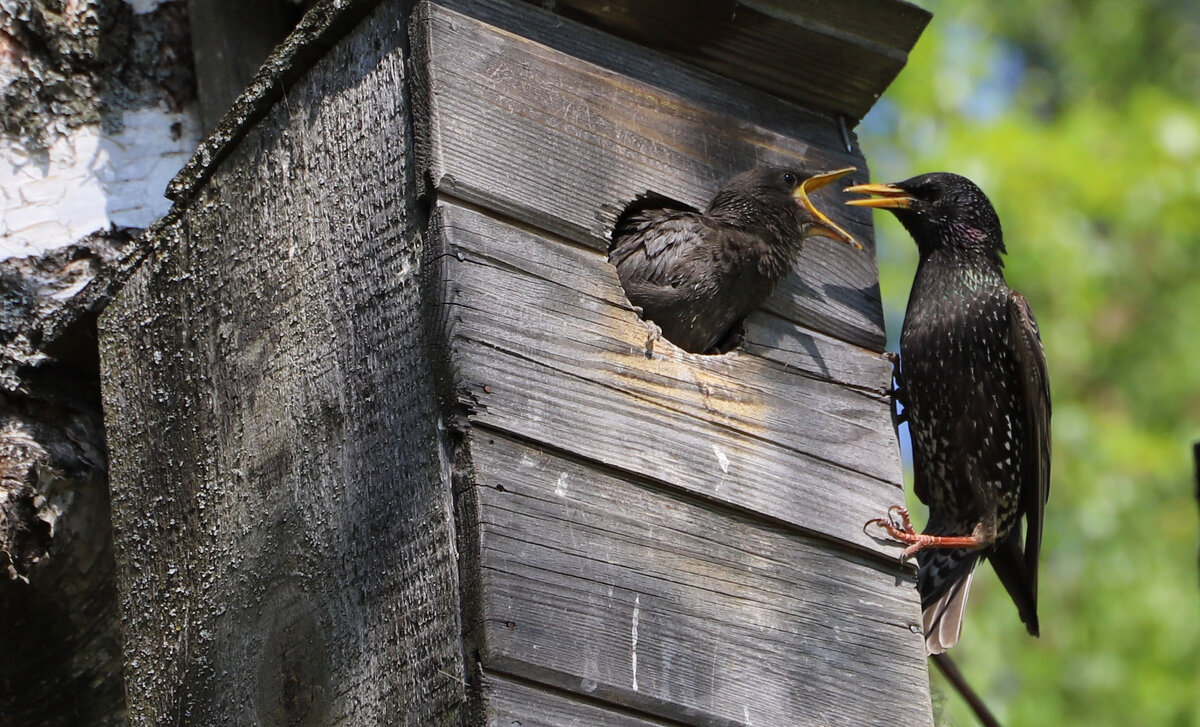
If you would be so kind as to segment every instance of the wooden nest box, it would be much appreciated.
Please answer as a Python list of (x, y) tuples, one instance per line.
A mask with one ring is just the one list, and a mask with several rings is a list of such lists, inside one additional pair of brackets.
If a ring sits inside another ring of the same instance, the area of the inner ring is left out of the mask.
[(791, 276), (746, 326), (745, 341), (728, 355), (692, 355), (648, 336), (604, 256), (616, 210), (647, 189), (702, 207), (722, 180), (749, 167), (807, 159), (824, 168), (866, 165), (849, 132), (900, 69), (928, 14), (897, 0), (812, 1), (466, 0), (355, 2), (320, 3), (276, 53), (172, 187), (176, 208), (151, 234), (152, 251), (102, 319), (104, 385), (130, 714), (133, 724), (653, 726), (931, 725), (917, 594), (895, 551), (863, 535), (863, 524), (902, 500), (901, 467), (885, 394), (890, 377), (869, 218), (831, 190), (818, 201), (868, 249), (811, 239)]

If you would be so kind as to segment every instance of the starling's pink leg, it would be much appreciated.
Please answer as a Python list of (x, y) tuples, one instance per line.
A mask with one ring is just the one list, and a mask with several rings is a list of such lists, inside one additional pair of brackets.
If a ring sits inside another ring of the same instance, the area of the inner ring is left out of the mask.
[[(910, 545), (901, 553), (901, 561), (906, 560), (919, 552), (928, 548), (957, 548), (978, 549), (988, 545), (983, 539), (975, 536), (939, 536), (916, 533), (912, 526), (907, 508), (897, 505), (889, 507), (887, 519), (876, 518), (869, 521), (863, 526), (877, 525), (885, 529), (890, 537), (898, 541)], [(899, 526), (892, 519), (894, 513), (900, 516)]]

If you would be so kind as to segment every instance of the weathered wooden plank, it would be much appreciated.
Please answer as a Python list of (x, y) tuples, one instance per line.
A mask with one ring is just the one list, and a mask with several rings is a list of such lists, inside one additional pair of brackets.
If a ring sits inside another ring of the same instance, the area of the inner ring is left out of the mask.
[(200, 172), (207, 181), (164, 234), (157, 252), (106, 312), (102, 325), (104, 388), (131, 723), (136, 724), (459, 725), (464, 694), (458, 579), (449, 490), (437, 427), (439, 411), (425, 348), (421, 220), (415, 209), (411, 144), (406, 116), (403, 3), (389, 3), (327, 54), (216, 168)]
[(805, 328), (766, 309), (760, 309), (747, 318), (741, 350), (803, 372), (807, 375), (882, 395), (887, 393), (892, 367), (880, 354)]
[(290, 34), (272, 51), (210, 134), (201, 143), (184, 167), (168, 185), (164, 196), (178, 202), (191, 200), (226, 156), (231, 153), (255, 125), (286, 99), (289, 89), (335, 44), (379, 4), (382, 0), (327, 0), (315, 3), (302, 17)]
[[(521, 269), (545, 281), (586, 294), (620, 310), (601, 308), (614, 318), (609, 323), (627, 323), (636, 315), (615, 277), (615, 272), (602, 255), (568, 244), (546, 249), (551, 243), (536, 231), (526, 228), (526, 235), (512, 234), (517, 227), (488, 215), (486, 211), (474, 210), (448, 200), (441, 206), (447, 211), (443, 218), (449, 226), (494, 239), (498, 236), (504, 243), (489, 248), (483, 243), (469, 247), (483, 256), (506, 267)], [(877, 353), (799, 327), (791, 321), (759, 310), (748, 319), (742, 347), (763, 357), (777, 361), (813, 377), (883, 395), (887, 390), (892, 366)], [(638, 325), (633, 335), (635, 347), (646, 348), (645, 326)], [(702, 361), (710, 357), (696, 355), (695, 360)], [(670, 349), (669, 343), (663, 341), (659, 346)]]
[[(716, 73), (809, 107), (849, 116), (852, 124), (863, 117), (905, 64), (908, 53), (932, 15), (913, 4), (891, 0), (857, 0), (833, 2), (798, 2), (794, 0), (660, 0), (557, 0), (550, 6), (555, 12), (666, 53)], [(527, 0), (541, 5), (543, 0)]]
[[(442, 203), (437, 206), (448, 249), (442, 270), (451, 348), (462, 399), (472, 408), (471, 421), (516, 433), (628, 472), (640, 474), (894, 558), (894, 552), (863, 534), (861, 525), (899, 497), (900, 465), (885, 398), (805, 375), (801, 370), (741, 352), (711, 357), (685, 353), (664, 341), (655, 342), (648, 356), (647, 329), (619, 297), (615, 273), (599, 253), (549, 240), (456, 205)], [(876, 360), (871, 353), (840, 344), (839, 356)], [(856, 382), (864, 389), (883, 387), (887, 369), (874, 369), (877, 379)], [(814, 371), (818, 364), (796, 352), (794, 359)]]
[(187, 7), (202, 127), (206, 133), (213, 130), (256, 73), (264, 60), (295, 26), (301, 15), (301, 9), (285, 0), (258, 0), (251, 9), (239, 0), (188, 0)]
[[(437, 189), (595, 248), (606, 249), (610, 226), (622, 205), (648, 189), (703, 207), (724, 178), (749, 167), (807, 160), (826, 168), (856, 164), (866, 173), (861, 156), (845, 152), (836, 123), (723, 80), (705, 76), (652, 52), (521, 4), (522, 35), (504, 32), (488, 23), (504, 23), (515, 6), (498, 0), (470, 10), (478, 19), (435, 4), (421, 7), (413, 33), (414, 55), (429, 74), (418, 83), (419, 108), (423, 108), (428, 122), (418, 125), (422, 163)], [(817, 331), (880, 351), (885, 340), (874, 256), (822, 238), (807, 243), (793, 273), (767, 305), (771, 310)], [(842, 194), (829, 189), (818, 202), (871, 248), (870, 218), (841, 204)], [(623, 59), (619, 72), (580, 58), (603, 54)], [(555, 48), (539, 42), (552, 34)]]
[(674, 727), (664, 722), (648, 717), (636, 716), (568, 697), (558, 691), (539, 687), (507, 678), (500, 674), (486, 674), (481, 685), (486, 711), (486, 727)]
[(484, 592), (482, 665), (693, 725), (794, 725), (931, 724), (916, 592), (896, 565), (871, 562), (829, 549), (798, 534), (599, 470), (589, 463), (563, 458), (491, 432), (476, 431), (469, 437), (478, 486), (481, 570)]

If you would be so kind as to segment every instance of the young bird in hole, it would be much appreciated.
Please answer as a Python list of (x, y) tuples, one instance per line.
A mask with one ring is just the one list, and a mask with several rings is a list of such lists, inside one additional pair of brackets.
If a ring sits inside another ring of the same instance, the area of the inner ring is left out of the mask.
[(851, 167), (823, 173), (803, 168), (763, 168), (745, 172), (724, 183), (703, 213), (689, 206), (649, 192), (627, 206), (616, 221), (608, 256), (615, 268), (629, 300), (662, 330), (664, 337), (689, 352), (704, 353), (716, 351), (737, 324), (762, 303), (786, 273), (805, 239), (816, 234), (831, 237), (861, 250), (861, 244), (814, 206), (808, 195), (815, 190), (855, 170)]
[(1002, 273), (1004, 246), (999, 219), (986, 195), (972, 181), (954, 174), (936, 172), (893, 184), (870, 184), (848, 187), (847, 192), (873, 195), (846, 204), (890, 210), (918, 245), (919, 262), (900, 339), (899, 394), (911, 432), (916, 495), (930, 508), (925, 533), (915, 533), (902, 506), (889, 509), (888, 518), (870, 521), (907, 546), (902, 557), (917, 556), (926, 648), (931, 654), (941, 653), (957, 643), (973, 570), (980, 557), (988, 558), (1030, 633), (1038, 636), (1037, 579), (1044, 506), (1048, 496), (1050, 464), (1050, 399), (1046, 362), (1036, 321), (1024, 296), (1008, 287)]

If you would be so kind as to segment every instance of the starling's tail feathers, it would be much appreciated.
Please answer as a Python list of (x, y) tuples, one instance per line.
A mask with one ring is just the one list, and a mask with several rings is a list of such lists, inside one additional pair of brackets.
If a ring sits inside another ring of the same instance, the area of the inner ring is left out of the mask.
[(922, 621), (927, 654), (940, 654), (957, 644), (961, 633), (962, 622), (973, 576), (973, 570), (954, 583), (935, 601), (923, 609)]
[(978, 551), (962, 549), (948, 550), (926, 550), (918, 554), (919, 568), (918, 587), (922, 600), (922, 618), (927, 650), (930, 654), (942, 653), (958, 642), (974, 569), (979, 557)]

